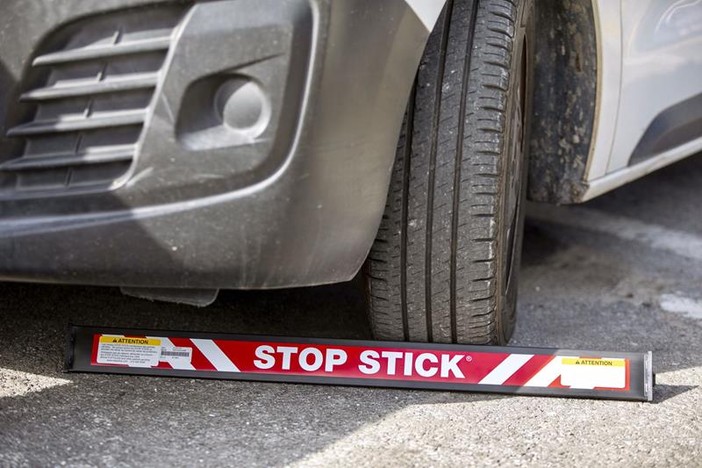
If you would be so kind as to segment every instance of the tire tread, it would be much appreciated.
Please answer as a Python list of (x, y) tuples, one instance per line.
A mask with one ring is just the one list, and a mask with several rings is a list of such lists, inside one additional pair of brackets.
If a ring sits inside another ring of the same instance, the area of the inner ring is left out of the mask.
[(428, 43), (402, 129), (384, 217), (368, 263), (368, 285), (372, 327), (378, 338), (399, 340), (474, 343), (491, 343), (497, 340), (497, 261), (500, 205), (499, 195), (503, 182), (502, 158), (513, 43), (519, 2), (507, 0), (449, 0)]

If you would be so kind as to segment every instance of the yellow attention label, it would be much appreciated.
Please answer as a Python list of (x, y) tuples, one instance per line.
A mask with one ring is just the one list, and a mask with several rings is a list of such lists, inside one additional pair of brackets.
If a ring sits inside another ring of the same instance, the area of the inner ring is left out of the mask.
[(128, 337), (101, 336), (99, 340), (100, 343), (111, 344), (133, 345), (148, 346), (161, 346), (161, 339), (134, 338)]
[(562, 364), (565, 365), (590, 366), (607, 367), (625, 367), (625, 359), (618, 359), (596, 358), (562, 358)]

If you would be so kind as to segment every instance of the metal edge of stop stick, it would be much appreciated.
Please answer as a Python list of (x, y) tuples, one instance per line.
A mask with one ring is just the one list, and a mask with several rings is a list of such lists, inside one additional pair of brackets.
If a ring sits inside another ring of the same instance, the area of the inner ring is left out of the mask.
[(304, 338), (75, 326), (68, 327), (65, 367), (67, 372), (79, 372), (254, 381), (416, 389), (641, 401), (652, 401), (654, 381), (651, 352), (637, 353), (518, 347), (484, 346)]

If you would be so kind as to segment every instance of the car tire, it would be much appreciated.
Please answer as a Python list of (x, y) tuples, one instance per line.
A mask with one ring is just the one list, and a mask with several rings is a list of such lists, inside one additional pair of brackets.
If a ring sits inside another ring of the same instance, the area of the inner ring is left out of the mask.
[(405, 117), (392, 174), (386, 209), (365, 269), (371, 327), (377, 339), (475, 344), (503, 344), (509, 341), (515, 325), (518, 274), (523, 232), (533, 57), (533, 0), (449, 0), (428, 42)]

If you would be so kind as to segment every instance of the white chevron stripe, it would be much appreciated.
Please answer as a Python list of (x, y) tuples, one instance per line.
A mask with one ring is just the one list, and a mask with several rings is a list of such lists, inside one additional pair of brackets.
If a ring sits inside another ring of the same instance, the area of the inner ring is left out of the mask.
[[(182, 370), (195, 370), (194, 366), (191, 363), (175, 361), (168, 361), (168, 364), (175, 369)], [(170, 339), (163, 337), (152, 337), (161, 340), (162, 347), (168, 347), (173, 348), (177, 347)]]
[(213, 340), (201, 339), (190, 339), (195, 345), (204, 355), (218, 371), (231, 372), (240, 372), (236, 365), (224, 354), (214, 342)]
[(527, 362), (534, 356), (531, 354), (511, 354), (479, 382), (479, 384), (490, 385), (501, 385), (508, 379)]
[(547, 387), (557, 378), (561, 375), (562, 359), (569, 356), (555, 356), (553, 359), (528, 381), (526, 382), (524, 386), (529, 387)]

